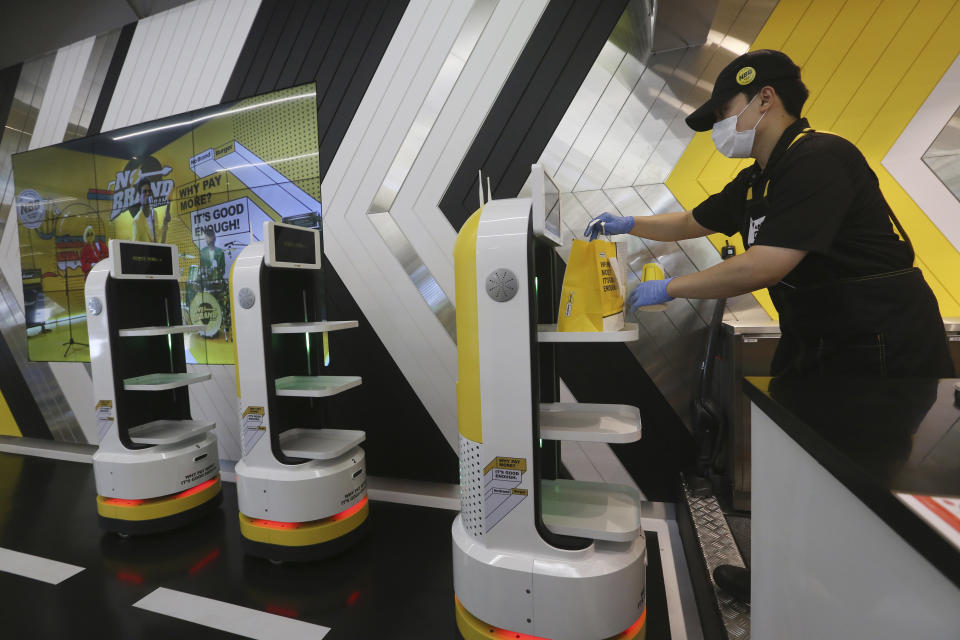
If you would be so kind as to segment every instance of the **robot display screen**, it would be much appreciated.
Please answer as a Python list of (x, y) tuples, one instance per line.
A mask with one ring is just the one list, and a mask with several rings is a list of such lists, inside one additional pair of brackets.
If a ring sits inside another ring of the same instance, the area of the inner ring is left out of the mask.
[(542, 165), (534, 164), (531, 168), (530, 184), (531, 188), (531, 220), (533, 234), (542, 241), (555, 246), (561, 246), (563, 241), (561, 201), (559, 188), (544, 169)]
[(170, 276), (174, 275), (173, 253), (169, 246), (140, 243), (119, 242), (120, 272), (126, 275), (139, 275)]
[(302, 230), (278, 225), (273, 226), (274, 238), (275, 256), (276, 262), (306, 264), (316, 264), (315, 239), (315, 233), (311, 230)]

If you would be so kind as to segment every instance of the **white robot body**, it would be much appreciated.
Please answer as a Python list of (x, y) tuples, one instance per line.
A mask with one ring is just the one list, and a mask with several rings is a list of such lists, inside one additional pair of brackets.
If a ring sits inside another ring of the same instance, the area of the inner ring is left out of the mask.
[(238, 500), (239, 509), (242, 513), (251, 517), (287, 522), (300, 522), (318, 520), (341, 512), (351, 507), (366, 495), (366, 480), (363, 449), (356, 447), (339, 458), (329, 461), (312, 461), (292, 466), (253, 466), (242, 460), (236, 466)]
[(456, 247), (458, 331), (461, 512), (452, 526), (454, 579), (460, 629), (468, 637), (506, 637), (521, 633), (553, 640), (597, 640), (614, 637), (635, 638), (645, 619), (645, 584), (646, 548), (642, 530), (623, 536), (621, 541), (572, 539), (548, 531), (538, 510), (543, 497), (562, 481), (538, 479), (539, 440), (535, 423), (539, 359), (536, 318), (531, 317), (537, 293), (530, 233), (531, 198), (488, 201), (462, 228)]
[(185, 442), (168, 445), (157, 445), (147, 449), (112, 451), (100, 447), (93, 457), (94, 470), (97, 493), (104, 497), (126, 499), (144, 499), (174, 494), (202, 483), (216, 476), (219, 470), (217, 440), (214, 434), (208, 432)]
[[(84, 283), (94, 396), (91, 400), (98, 427), (99, 446), (92, 459), (100, 514), (103, 526), (121, 533), (146, 533), (180, 526), (216, 506), (220, 501), (218, 448), (213, 423), (193, 422), (184, 385), (210, 377), (185, 371), (181, 334), (201, 327), (180, 324), (177, 282), (180, 261), (175, 246), (110, 240), (110, 256), (94, 266)], [(160, 256), (163, 273), (136, 273), (134, 257), (148, 258)], [(168, 377), (164, 380), (120, 380), (132, 367), (148, 376)], [(135, 307), (124, 307), (143, 303), (127, 297), (136, 296), (145, 285), (148, 314)], [(183, 493), (199, 485), (203, 495), (182, 501)], [(147, 322), (149, 326), (122, 326), (135, 321)], [(141, 409), (141, 401), (152, 407), (145, 414)], [(166, 500), (162, 507), (157, 500)]]
[(637, 621), (645, 606), (645, 577), (646, 555), (645, 539), (641, 536), (629, 543), (595, 541), (588, 549), (569, 551), (554, 548), (551, 553), (537, 554), (519, 553), (507, 548), (494, 548), (480, 544), (466, 531), (459, 516), (453, 524), (454, 586), (458, 598), (472, 615), (501, 629), (520, 630), (528, 634), (553, 640), (575, 640), (611, 638)]
[[(241, 527), (248, 553), (276, 559), (311, 560), (344, 546), (348, 535), (358, 534), (367, 514), (365, 455), (359, 445), (365, 437), (362, 431), (320, 428), (322, 399), (360, 383), (359, 378), (318, 375), (323, 339), (320, 334), (333, 324), (356, 326), (356, 323), (325, 323), (317, 320), (317, 298), (313, 285), (321, 277), (319, 234), (315, 231), (267, 221), (264, 227), (264, 242), (252, 242), (238, 256), (231, 273), (231, 293), (236, 343), (242, 458), (235, 467)], [(317, 239), (312, 261), (287, 260), (281, 253), (287, 241), (280, 236), (285, 233), (306, 238), (307, 254), (310, 243)], [(286, 347), (298, 346), (278, 357), (275, 340), (287, 340)], [(297, 374), (276, 379), (276, 369), (298, 370)], [(292, 317), (290, 302), (299, 309), (302, 298), (300, 317)], [(274, 289), (263, 291), (266, 283), (274, 282)]]

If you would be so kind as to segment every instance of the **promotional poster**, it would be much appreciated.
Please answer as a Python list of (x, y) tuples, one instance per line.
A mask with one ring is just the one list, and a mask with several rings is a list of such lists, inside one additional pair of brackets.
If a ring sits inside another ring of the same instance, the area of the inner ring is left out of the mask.
[(29, 357), (35, 361), (89, 361), (84, 292), (86, 276), (96, 263), (107, 257), (109, 238), (176, 244), (179, 251), (181, 309), (184, 323), (204, 325), (204, 331), (186, 336), (187, 362), (227, 365), (234, 362), (228, 284), (232, 262), (251, 239), (260, 240), (264, 220), (300, 220), (319, 227), (321, 209), (315, 84), (309, 84), (141, 124), (15, 155), (13, 164)]

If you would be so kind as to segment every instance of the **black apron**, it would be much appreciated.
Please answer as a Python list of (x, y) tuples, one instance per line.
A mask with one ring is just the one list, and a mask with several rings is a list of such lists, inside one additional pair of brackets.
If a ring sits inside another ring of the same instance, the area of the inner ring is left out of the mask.
[[(814, 285), (796, 286), (784, 280), (768, 289), (780, 317), (781, 337), (771, 367), (771, 376), (935, 377), (945, 378), (954, 376), (954, 367), (948, 351), (943, 321), (934, 295), (919, 269), (913, 267), (864, 277), (829, 279)], [(770, 205), (766, 198), (771, 179), (761, 173), (760, 182), (748, 189), (744, 225), (741, 231), (746, 245), (753, 221), (764, 218)], [(899, 222), (891, 211), (892, 221), (914, 256), (912, 244)], [(812, 130), (808, 129), (796, 136), (790, 146)]]

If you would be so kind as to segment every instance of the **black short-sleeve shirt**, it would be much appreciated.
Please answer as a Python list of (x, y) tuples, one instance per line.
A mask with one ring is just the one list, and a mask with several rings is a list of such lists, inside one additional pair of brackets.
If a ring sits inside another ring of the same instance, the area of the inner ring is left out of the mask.
[(775, 147), (764, 172), (756, 163), (740, 172), (722, 191), (710, 197), (693, 210), (693, 217), (704, 227), (729, 236), (740, 232), (747, 248), (755, 244), (805, 250), (809, 253), (783, 280), (794, 286), (817, 284), (841, 278), (866, 276), (909, 268), (913, 261), (913, 253), (894, 231), (890, 207), (881, 193), (876, 175), (858, 149), (849, 141), (829, 133), (811, 132), (794, 139), (809, 126), (804, 118), (787, 128)]

